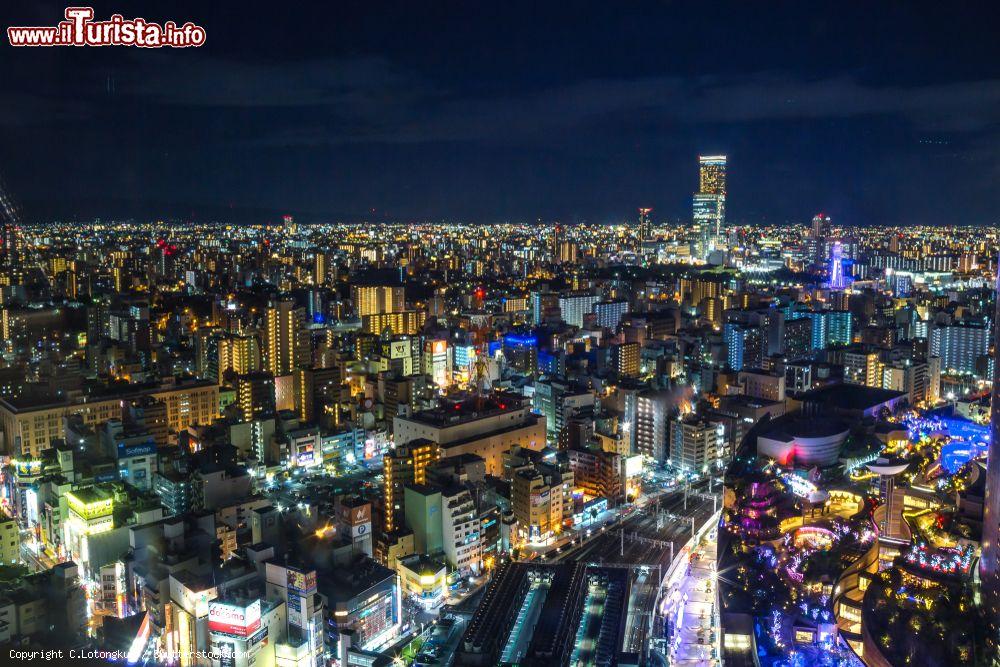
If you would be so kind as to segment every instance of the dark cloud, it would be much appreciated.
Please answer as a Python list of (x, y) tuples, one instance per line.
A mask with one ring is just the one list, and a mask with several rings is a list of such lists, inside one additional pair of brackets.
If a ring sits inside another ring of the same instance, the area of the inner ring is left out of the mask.
[(304, 62), (262, 64), (212, 57), (200, 59), (190, 66), (180, 70), (169, 67), (170, 54), (157, 53), (140, 64), (116, 74), (119, 84), (130, 94), (161, 104), (186, 106), (251, 107), (265, 108), (322, 106), (351, 109), (355, 113), (371, 112), (379, 103), (406, 103), (423, 85), (410, 74), (404, 74), (384, 58), (368, 57), (309, 60)]
[(180, 72), (164, 66), (155, 58), (144, 65), (115, 74), (115, 82), (127, 94), (166, 106), (259, 109), (263, 115), (285, 108), (313, 110), (327, 122), (281, 128), (281, 117), (275, 119), (279, 129), (257, 140), (261, 145), (313, 145), (352, 143), (419, 143), (544, 138), (552, 131), (570, 131), (613, 120), (647, 120), (656, 123), (739, 123), (883, 116), (912, 122), (916, 129), (934, 132), (979, 132), (1000, 124), (1000, 79), (905, 86), (864, 84), (849, 76), (809, 80), (798, 79), (774, 72), (760, 72), (739, 77), (690, 79), (675, 76), (586, 80), (513, 95), (471, 95), (459, 90), (450, 90), (380, 58), (325, 59), (286, 64), (258, 64), (209, 58)]

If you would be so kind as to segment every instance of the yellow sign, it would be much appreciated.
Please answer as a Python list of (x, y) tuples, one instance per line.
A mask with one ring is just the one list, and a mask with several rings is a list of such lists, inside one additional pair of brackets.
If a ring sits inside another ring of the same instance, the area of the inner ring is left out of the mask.
[(90, 519), (104, 516), (113, 513), (113, 498), (105, 498), (87, 502), (82, 500), (71, 493), (67, 493), (66, 496), (69, 507), (77, 514), (82, 517)]

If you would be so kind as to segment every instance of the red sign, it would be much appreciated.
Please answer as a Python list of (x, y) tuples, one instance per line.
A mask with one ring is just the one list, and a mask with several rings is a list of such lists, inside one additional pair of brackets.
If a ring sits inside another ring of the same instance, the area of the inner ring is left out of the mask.
[(209, 615), (208, 628), (210, 632), (216, 632), (246, 637), (254, 634), (261, 626), (261, 604), (259, 599), (247, 607), (219, 602), (211, 602), (209, 606)]

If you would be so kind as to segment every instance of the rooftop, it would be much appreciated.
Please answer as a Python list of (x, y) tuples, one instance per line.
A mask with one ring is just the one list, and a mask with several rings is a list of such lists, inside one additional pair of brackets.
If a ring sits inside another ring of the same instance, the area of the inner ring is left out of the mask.
[(397, 417), (400, 419), (442, 428), (470, 422), (505, 413), (519, 411), (527, 406), (527, 400), (519, 395), (499, 392), (484, 397), (480, 400), (474, 396), (463, 395), (460, 400), (442, 399), (438, 407), (417, 412), (409, 417)]
[(860, 385), (832, 384), (805, 392), (797, 398), (804, 403), (810, 403), (821, 404), (826, 409), (850, 411), (865, 411), (876, 407), (884, 403), (907, 396), (902, 392)]

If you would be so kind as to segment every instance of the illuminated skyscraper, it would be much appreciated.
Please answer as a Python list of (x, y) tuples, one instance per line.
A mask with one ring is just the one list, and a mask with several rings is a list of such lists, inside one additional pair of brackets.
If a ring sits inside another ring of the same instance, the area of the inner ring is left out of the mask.
[(384, 512), (384, 532), (390, 533), (399, 528), (405, 513), (404, 487), (408, 484), (426, 484), (426, 469), (441, 458), (441, 449), (439, 444), (425, 439), (418, 439), (397, 447), (393, 452), (385, 454), (383, 460), (383, 471), (384, 477), (383, 488), (385, 503)]
[(245, 421), (254, 421), (272, 418), (276, 415), (275, 379), (271, 374), (264, 372), (253, 372), (236, 377), (237, 404)]
[(994, 329), (994, 373), (992, 389), (991, 434), (987, 465), (980, 566), (980, 573), (982, 584), (982, 598), (988, 626), (987, 641), (994, 653), (1000, 648), (1000, 363), (996, 363), (1000, 352), (1000, 323), (996, 322), (1000, 315), (1000, 283), (998, 283)]
[(314, 264), (313, 281), (315, 285), (325, 285), (328, 279), (330, 267), (330, 259), (324, 251), (317, 250), (314, 257)]
[(830, 252), (830, 265), (829, 269), (830, 279), (830, 288), (834, 290), (841, 290), (845, 288), (846, 284), (843, 267), (843, 251), (842, 246), (839, 242), (835, 242), (831, 245)]
[(562, 293), (558, 298), (558, 303), (563, 321), (573, 326), (582, 327), (584, 315), (591, 313), (595, 304), (601, 301), (601, 296), (585, 291), (577, 291)]
[(707, 258), (708, 254), (714, 249), (718, 239), (725, 213), (725, 195), (696, 193), (693, 197), (693, 219), (698, 232), (698, 240), (699, 246), (698, 255), (703, 258)]
[(577, 260), (579, 249), (577, 243), (570, 241), (560, 242), (558, 258), (560, 263), (576, 264)]
[(352, 299), (356, 313), (360, 317), (371, 315), (400, 312), (405, 309), (404, 287), (400, 286), (364, 286), (354, 285), (352, 289)]
[(270, 302), (266, 311), (263, 335), (264, 348), (263, 353), (264, 368), (275, 376), (288, 375), (300, 366), (307, 365), (309, 361), (309, 342), (305, 328), (305, 309), (297, 308), (292, 300)]
[(822, 213), (818, 213), (812, 220), (809, 239), (809, 245), (812, 252), (812, 259), (818, 265), (822, 264), (826, 257), (826, 238), (829, 233), (831, 221), (830, 217)]
[(651, 221), (651, 208), (639, 208), (639, 230), (638, 228), (640, 242), (652, 238)]
[[(23, 249), (22, 238), (18, 225), (19, 218), (17, 208), (11, 198), (9, 197), (2, 181), (0, 181), (0, 265), (8, 278), (15, 272), (20, 273), (22, 258), (21, 254)], [(11, 284), (5, 280), (1, 284)]]
[(699, 245), (698, 254), (704, 258), (716, 248), (722, 235), (722, 229), (725, 219), (726, 191), (726, 171), (727, 159), (725, 155), (699, 156), (699, 191), (693, 195), (693, 219), (699, 233)]
[(853, 340), (852, 312), (845, 310), (829, 310), (825, 311), (817, 311), (806, 313), (812, 321), (812, 347), (814, 351), (827, 349), (832, 345), (849, 345)]
[(725, 155), (717, 155), (713, 156), (699, 156), (700, 170), (700, 187), (699, 192), (703, 194), (709, 194), (726, 195), (726, 171), (727, 159)]
[(245, 335), (229, 334), (219, 338), (217, 344), (218, 355), (217, 370), (217, 377), (220, 384), (226, 381), (226, 376), (231, 373), (241, 375), (261, 370), (261, 353), (259, 341), (255, 335)]

